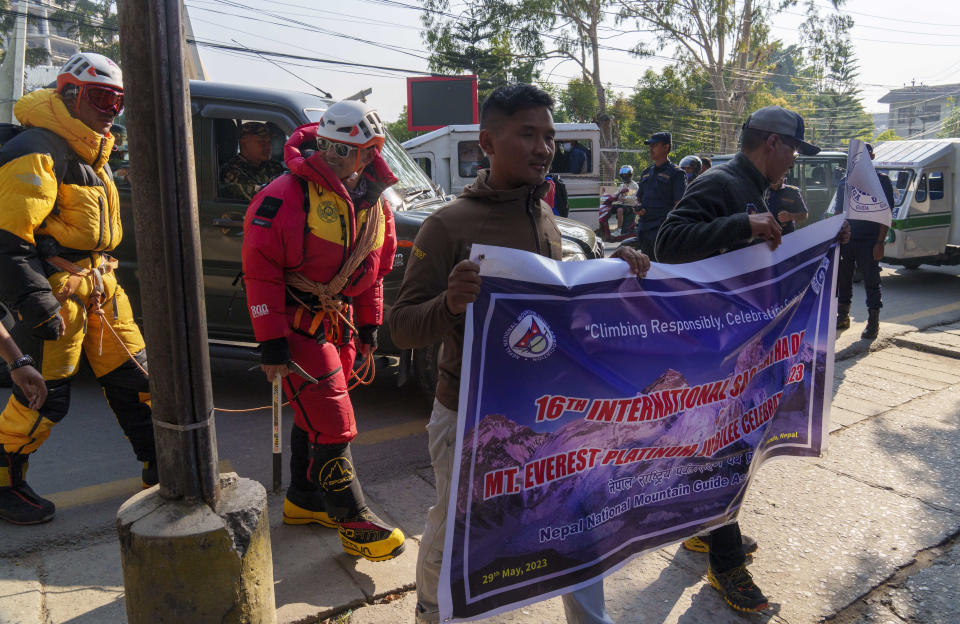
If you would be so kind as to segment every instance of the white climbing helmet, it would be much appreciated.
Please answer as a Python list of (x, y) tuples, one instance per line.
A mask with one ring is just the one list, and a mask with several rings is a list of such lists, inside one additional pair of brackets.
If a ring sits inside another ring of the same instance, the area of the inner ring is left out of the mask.
[(317, 130), (318, 139), (323, 138), (361, 148), (374, 146), (380, 151), (385, 141), (385, 127), (375, 108), (361, 102), (353, 100), (344, 100), (334, 104), (325, 111), (319, 123)]
[(123, 91), (122, 71), (116, 63), (107, 57), (99, 54), (87, 52), (81, 52), (72, 56), (61, 69), (57, 77), (57, 91), (62, 93), (63, 89), (68, 85), (76, 85), (82, 87), (86, 85), (102, 85)]

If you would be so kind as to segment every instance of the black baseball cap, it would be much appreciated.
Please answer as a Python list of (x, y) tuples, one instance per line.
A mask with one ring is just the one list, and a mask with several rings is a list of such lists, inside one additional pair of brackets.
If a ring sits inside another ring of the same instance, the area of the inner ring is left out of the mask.
[(820, 148), (804, 141), (804, 120), (799, 114), (779, 106), (767, 106), (756, 111), (749, 116), (743, 127), (769, 132), (791, 137), (798, 143), (797, 150), (801, 155), (813, 156), (820, 152)]
[(663, 143), (672, 144), (672, 140), (671, 133), (667, 132), (657, 132), (652, 134), (650, 138), (644, 142), (647, 146), (648, 145), (659, 143)]

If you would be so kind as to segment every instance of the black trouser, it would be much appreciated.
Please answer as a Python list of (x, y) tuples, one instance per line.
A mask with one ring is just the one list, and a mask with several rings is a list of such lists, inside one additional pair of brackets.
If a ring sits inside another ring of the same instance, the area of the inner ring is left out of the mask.
[(653, 261), (655, 260), (654, 248), (658, 231), (659, 230), (646, 228), (641, 229), (637, 228), (636, 237), (638, 242), (637, 247)]
[(863, 281), (866, 292), (866, 304), (868, 309), (878, 309), (882, 308), (880, 273), (879, 262), (873, 259), (873, 249), (876, 241), (869, 239), (853, 239), (848, 243), (840, 246), (840, 257), (837, 278), (837, 291), (838, 303), (850, 305), (852, 301), (853, 280), (855, 269), (859, 267), (863, 276)]
[(709, 554), (710, 568), (717, 573), (724, 572), (741, 565), (745, 564), (745, 556), (743, 551), (742, 538), (738, 522), (716, 528), (710, 533), (711, 539)]

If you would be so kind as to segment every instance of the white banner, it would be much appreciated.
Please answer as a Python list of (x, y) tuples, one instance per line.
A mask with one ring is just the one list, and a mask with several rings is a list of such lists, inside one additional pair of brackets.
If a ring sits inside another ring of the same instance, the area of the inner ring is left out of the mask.
[(889, 227), (892, 221), (892, 212), (864, 142), (857, 139), (852, 139), (849, 147), (845, 185), (845, 199), (844, 212), (847, 218), (876, 222)]

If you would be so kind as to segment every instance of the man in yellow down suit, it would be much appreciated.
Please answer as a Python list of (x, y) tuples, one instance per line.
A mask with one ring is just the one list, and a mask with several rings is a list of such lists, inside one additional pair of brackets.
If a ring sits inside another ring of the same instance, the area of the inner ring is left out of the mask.
[(34, 524), (50, 520), (55, 512), (54, 504), (36, 494), (25, 481), (27, 458), (47, 439), (53, 426), (68, 412), (71, 380), (78, 370), (81, 353), (85, 354), (109, 404), (143, 466), (142, 476), (145, 486), (157, 483), (156, 457), (144, 343), (124, 291), (116, 282), (116, 260), (108, 255), (122, 240), (118, 194), (108, 164), (114, 141), (109, 129), (123, 107), (122, 73), (116, 64), (100, 54), (78, 53), (59, 72), (56, 89), (34, 90), (15, 104), (14, 112), (25, 128), (0, 148), (0, 299), (18, 316), (17, 341), (46, 381), (47, 398), (36, 410), (17, 387), (0, 416), (0, 518), (15, 524)]

